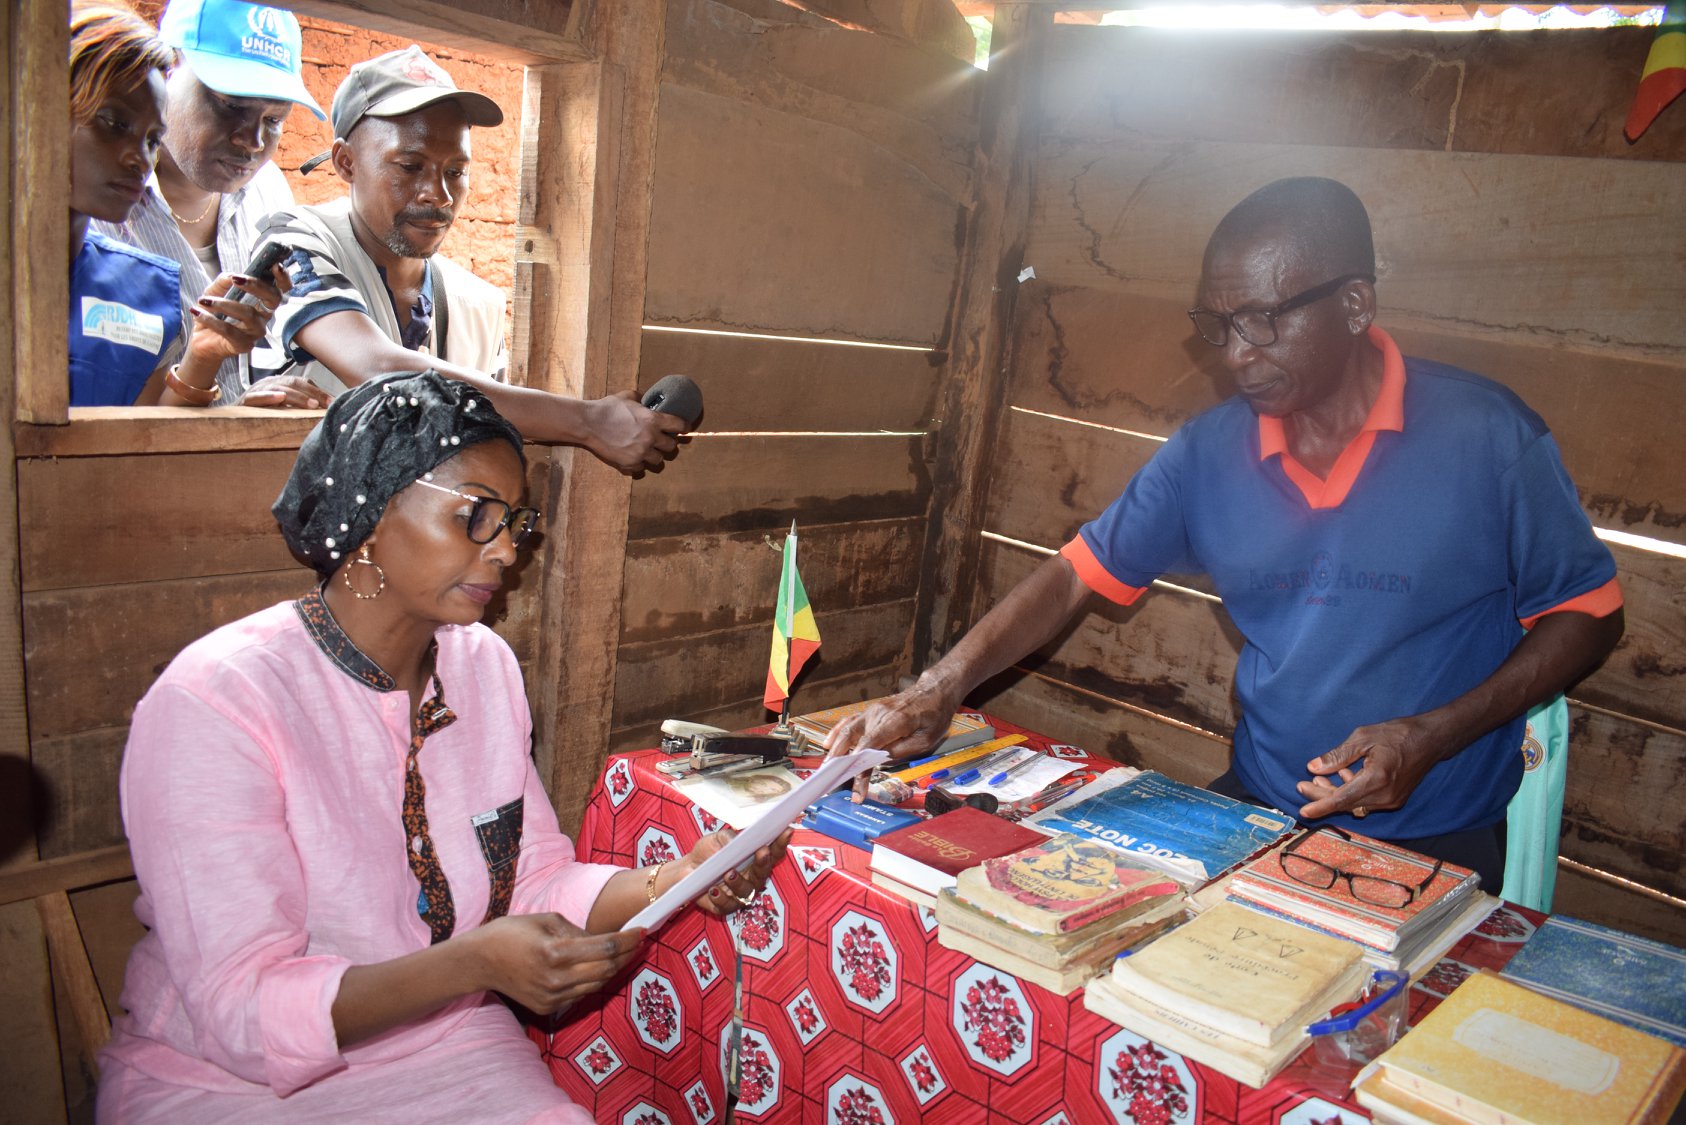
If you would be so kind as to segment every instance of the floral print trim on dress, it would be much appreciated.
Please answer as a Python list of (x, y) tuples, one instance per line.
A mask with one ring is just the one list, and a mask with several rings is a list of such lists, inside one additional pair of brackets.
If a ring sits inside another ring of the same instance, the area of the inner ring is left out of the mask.
[(340, 669), (376, 691), (387, 692), (398, 690), (397, 682), (357, 647), (338, 625), (325, 601), (321, 586), (317, 587), (294, 603), (294, 607), (318, 648)]

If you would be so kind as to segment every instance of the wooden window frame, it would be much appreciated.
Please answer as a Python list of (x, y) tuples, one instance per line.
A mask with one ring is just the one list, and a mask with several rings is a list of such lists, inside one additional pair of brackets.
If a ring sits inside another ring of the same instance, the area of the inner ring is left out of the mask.
[[(10, 41), (13, 105), (35, 107), (14, 126), (17, 145), (13, 171), (12, 347), (15, 373), (13, 433), (17, 457), (77, 456), (296, 448), (322, 412), (226, 407), (210, 410), (174, 407), (70, 407), (67, 374), (68, 214), (62, 201), (69, 196), (68, 24), (64, 5), (27, 3), (14, 10), (18, 25)], [(559, 33), (433, 0), (289, 0), (296, 13), (470, 51), (495, 60), (527, 67), (515, 289), (511, 381), (578, 395), (566, 377), (531, 379), (535, 355), (548, 358), (535, 369), (575, 368), (562, 353), (584, 351), (585, 324), (577, 316), (564, 332), (533, 286), (548, 269), (567, 264), (554, 262), (555, 239), (538, 235), (530, 224), (545, 205), (532, 194), (555, 179), (545, 155), (531, 150), (541, 124), (533, 119), (548, 90), (578, 90), (594, 85), (600, 62), (579, 36), (579, 26), (591, 0), (575, 0), (566, 31)], [(566, 218), (590, 222), (590, 206)], [(548, 347), (534, 347), (534, 329)]]

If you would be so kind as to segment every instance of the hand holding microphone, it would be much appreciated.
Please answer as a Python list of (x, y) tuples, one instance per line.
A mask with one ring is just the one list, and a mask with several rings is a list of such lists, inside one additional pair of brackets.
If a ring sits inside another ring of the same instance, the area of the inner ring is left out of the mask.
[(693, 379), (683, 374), (671, 374), (662, 378), (644, 393), (640, 404), (650, 410), (675, 416), (685, 421), (687, 430), (695, 427), (703, 412), (703, 401), (700, 389)]
[(702, 394), (694, 381), (683, 375), (670, 375), (656, 382), (639, 401), (629, 391), (587, 403), (593, 415), (586, 446), (600, 459), (630, 476), (658, 469), (678, 454), (678, 436), (694, 427), (702, 412)]

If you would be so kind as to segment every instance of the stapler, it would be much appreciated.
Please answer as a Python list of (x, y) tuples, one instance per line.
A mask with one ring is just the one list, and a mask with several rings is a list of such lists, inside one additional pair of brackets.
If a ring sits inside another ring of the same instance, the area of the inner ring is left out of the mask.
[(662, 724), (661, 750), (685, 756), (658, 763), (656, 769), (671, 777), (707, 776), (739, 772), (771, 765), (787, 763), (792, 755), (808, 753), (808, 738), (803, 732), (794, 730), (757, 735), (731, 733), (721, 728), (671, 718)]

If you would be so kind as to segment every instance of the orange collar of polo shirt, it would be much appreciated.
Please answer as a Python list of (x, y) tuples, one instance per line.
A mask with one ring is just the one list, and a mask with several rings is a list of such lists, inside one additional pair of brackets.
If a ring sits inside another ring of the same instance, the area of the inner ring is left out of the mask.
[(1302, 493), (1311, 509), (1336, 508), (1344, 501), (1367, 457), (1377, 432), (1387, 430), (1402, 432), (1405, 371), (1402, 356), (1395, 342), (1379, 328), (1372, 325), (1368, 330), (1368, 339), (1383, 355), (1383, 372), (1381, 386), (1360, 430), (1340, 453), (1326, 480), (1318, 477), (1294, 458), (1288, 449), (1284, 426), (1280, 418), (1262, 415), (1257, 418), (1261, 461), (1279, 455), (1284, 472)]

